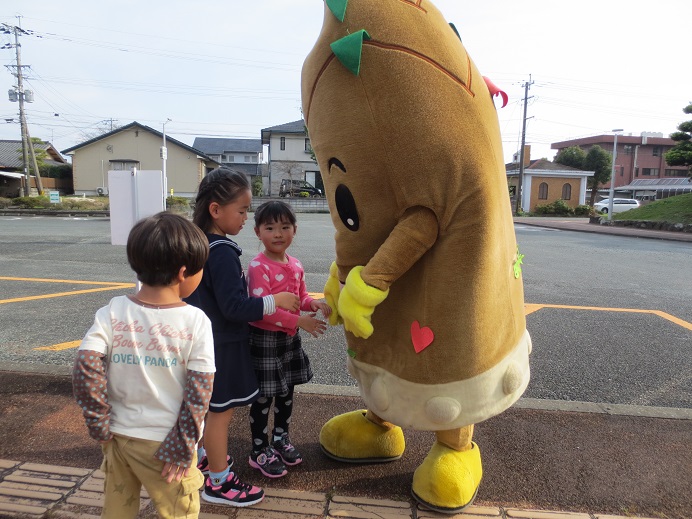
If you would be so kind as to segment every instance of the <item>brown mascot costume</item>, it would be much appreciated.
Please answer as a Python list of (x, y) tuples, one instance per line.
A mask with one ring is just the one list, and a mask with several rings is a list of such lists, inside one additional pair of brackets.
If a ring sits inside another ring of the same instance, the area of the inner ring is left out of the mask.
[(456, 513), (474, 500), (482, 475), (480, 452), (472, 437), (474, 424), (504, 411), (518, 399), (528, 385), (531, 342), (525, 324), (520, 256), (515, 240), (497, 116), (492, 96), (501, 93), (478, 73), (455, 30), (428, 0), (326, 0), (323, 29), (302, 70), (303, 112), (325, 186), (336, 235), (336, 256), (324, 293), (333, 311), (332, 324), (343, 323), (348, 345), (348, 370), (356, 379), (367, 409), (334, 417), (323, 426), (319, 441), (327, 456), (350, 463), (398, 460), (405, 448), (402, 427), (436, 432), (436, 441), (413, 477), (412, 494), (420, 503), (434, 510)]

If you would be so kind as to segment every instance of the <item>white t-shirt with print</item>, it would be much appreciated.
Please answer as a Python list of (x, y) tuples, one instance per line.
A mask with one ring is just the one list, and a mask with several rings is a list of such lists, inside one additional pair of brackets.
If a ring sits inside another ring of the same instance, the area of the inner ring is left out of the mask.
[(111, 406), (110, 421), (111, 432), (127, 436), (155, 441), (163, 441), (177, 420), (180, 412), (188, 370), (211, 373), (215, 372), (213, 340), (210, 321), (202, 311), (191, 305), (157, 308), (144, 306), (124, 296), (114, 298), (96, 313), (95, 321), (78, 348), (102, 353), (106, 355), (108, 401)]

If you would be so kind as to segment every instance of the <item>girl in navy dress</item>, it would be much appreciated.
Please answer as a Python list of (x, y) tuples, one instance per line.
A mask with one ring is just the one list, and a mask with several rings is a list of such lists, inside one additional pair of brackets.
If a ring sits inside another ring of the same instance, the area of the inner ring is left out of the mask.
[(231, 469), (233, 460), (228, 454), (228, 430), (235, 408), (251, 404), (259, 397), (259, 390), (249, 350), (249, 321), (256, 321), (280, 308), (293, 311), (299, 307), (299, 300), (294, 294), (287, 292), (261, 297), (250, 297), (240, 260), (241, 248), (226, 235), (238, 235), (247, 219), (252, 199), (249, 182), (244, 174), (227, 168), (218, 168), (204, 177), (200, 184), (193, 216), (193, 222), (204, 231), (209, 241), (210, 251), (204, 270), (202, 281), (197, 289), (186, 301), (202, 309), (211, 320), (214, 343), (216, 373), (211, 401), (205, 425), (203, 444), (198, 455), (200, 471), (208, 473), (201, 498), (208, 502), (233, 506), (247, 506), (262, 501), (264, 494), (263, 489), (241, 482)]

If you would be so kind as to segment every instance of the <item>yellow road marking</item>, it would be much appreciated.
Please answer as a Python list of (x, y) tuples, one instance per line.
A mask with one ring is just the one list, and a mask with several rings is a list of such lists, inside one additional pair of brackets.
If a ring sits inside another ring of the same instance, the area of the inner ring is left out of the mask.
[(130, 288), (136, 287), (134, 283), (110, 282), (84, 281), (80, 280), (63, 280), (57, 279), (35, 278), (9, 277), (0, 276), (0, 280), (13, 281), (21, 281), (51, 283), (67, 283), (74, 284), (103, 286), (102, 288), (98, 288), (65, 292), (45, 294), (40, 295), (0, 300), (0, 304), (19, 302), (68, 296), (89, 293)]
[(544, 305), (534, 304), (526, 304), (524, 305), (525, 311), (525, 315), (528, 315), (537, 311), (544, 307)]
[(662, 311), (656, 310), (638, 309), (616, 308), (593, 307), (587, 306), (558, 305), (544, 304), (525, 304), (525, 314), (527, 315), (543, 308), (572, 309), (575, 310), (601, 311), (605, 311), (627, 313), (640, 313), (656, 315), (682, 327), (692, 331), (692, 324)]
[(80, 344), (82, 340), (77, 340), (79, 341), (74, 341), (66, 342), (49, 346), (39, 347), (33, 349), (35, 350), (57, 351), (61, 351), (66, 349), (77, 348)]
[(72, 280), (51, 279), (43, 278), (34, 278), (12, 277), (8, 277), (0, 276), (0, 280), (19, 281), (41, 282), (58, 283), (88, 284), (91, 285), (122, 285), (122, 282), (102, 282), (94, 281)]
[(74, 295), (121, 289), (132, 288), (136, 285), (129, 283), (127, 284), (119, 284), (102, 288), (65, 292), (47, 294), (17, 298), (0, 300), (0, 304), (26, 301), (59, 297), (70, 296)]

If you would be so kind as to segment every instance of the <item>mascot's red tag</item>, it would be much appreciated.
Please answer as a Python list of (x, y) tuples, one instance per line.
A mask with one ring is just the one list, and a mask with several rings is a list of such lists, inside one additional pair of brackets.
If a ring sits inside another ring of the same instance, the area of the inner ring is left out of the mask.
[(434, 332), (428, 327), (421, 327), (418, 321), (414, 321), (411, 326), (411, 334), (412, 340), (416, 353), (419, 353), (430, 345), (434, 339)]

